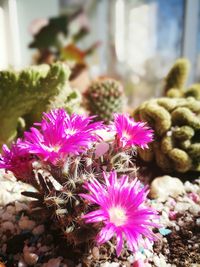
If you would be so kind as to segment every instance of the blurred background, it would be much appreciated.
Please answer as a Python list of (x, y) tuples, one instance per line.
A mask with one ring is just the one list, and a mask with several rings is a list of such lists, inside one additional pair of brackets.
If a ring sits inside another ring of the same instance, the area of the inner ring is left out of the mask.
[(161, 94), (163, 78), (176, 58), (184, 56), (190, 60), (192, 68), (188, 83), (200, 81), (200, 0), (74, 0), (0, 0), (0, 69), (12, 68), (20, 69), (31, 64), (48, 63), (58, 60), (76, 60), (79, 64), (78, 72), (83, 74), (82, 79), (90, 79), (102, 75), (117, 78), (123, 82), (131, 106), (137, 106), (141, 101)]

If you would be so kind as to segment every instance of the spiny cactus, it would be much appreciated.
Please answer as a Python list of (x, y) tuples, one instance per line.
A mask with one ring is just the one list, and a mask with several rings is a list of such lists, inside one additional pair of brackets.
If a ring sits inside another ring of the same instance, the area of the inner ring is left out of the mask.
[(165, 86), (164, 90), (166, 94), (168, 90), (174, 90), (169, 92), (169, 95), (173, 93), (173, 95), (180, 93), (182, 92), (180, 91), (177, 92), (176, 89), (183, 89), (185, 83), (187, 79), (190, 66), (189, 62), (187, 59), (183, 58), (179, 59), (178, 59), (172, 67), (167, 76), (165, 79)]
[(11, 70), (0, 72), (0, 119), (1, 123), (0, 134), (0, 144), (9, 143), (17, 136), (17, 127), (21, 131), (25, 125), (22, 118), (25, 119), (26, 124), (30, 125), (41, 118), (42, 112), (49, 110), (52, 106), (61, 107), (65, 107), (70, 113), (73, 109), (74, 102), (78, 99), (78, 94), (70, 89), (68, 84), (69, 68), (63, 64), (58, 63), (47, 66), (49, 65), (33, 66), (18, 72)]
[[(167, 97), (164, 97), (147, 101), (141, 104), (135, 111), (133, 115), (137, 120), (147, 121), (155, 131), (155, 141), (151, 146), (151, 150), (146, 151), (139, 149), (139, 155), (144, 161), (149, 162), (155, 158), (155, 160), (158, 166), (165, 171), (170, 172), (176, 171), (179, 172), (184, 173), (188, 171), (200, 171), (200, 105), (200, 84), (191, 85), (188, 90), (184, 90), (182, 87), (185, 81), (186, 69), (189, 67), (185, 60), (179, 60), (174, 66), (167, 76)], [(177, 89), (173, 88), (175, 83)], [(171, 90), (169, 86), (173, 87)]]
[(100, 78), (96, 80), (92, 82), (92, 83), (87, 90), (85, 94), (85, 98), (86, 106), (91, 115), (97, 115), (97, 119), (105, 121), (107, 123), (113, 119), (113, 113), (121, 112), (123, 107), (123, 88), (121, 84), (117, 81), (111, 78)]
[[(12, 146), (10, 150), (4, 145), (3, 152), (0, 158), (0, 167), (13, 172), (17, 179), (32, 184), (38, 192), (26, 192), (22, 194), (35, 199), (31, 203), (32, 216), (45, 216), (46, 220), (50, 220), (59, 231), (60, 229), (70, 246), (87, 250), (95, 241), (96, 233), (100, 245), (110, 239), (113, 245), (117, 245), (117, 256), (122, 250), (123, 239), (127, 239), (129, 246), (129, 238), (132, 232), (136, 233), (134, 249), (145, 233), (145, 238), (153, 235), (148, 227), (154, 225), (150, 220), (154, 218), (155, 212), (149, 207), (145, 207), (144, 202), (147, 192), (147, 188), (142, 186), (135, 176), (137, 170), (134, 163), (135, 146), (146, 147), (148, 143), (152, 141), (152, 130), (142, 123), (135, 123), (128, 115), (116, 114), (112, 124), (113, 134), (109, 141), (103, 138), (102, 132), (109, 134), (102, 122), (92, 122), (93, 117), (74, 114), (70, 116), (62, 109), (57, 109), (45, 114), (41, 123), (31, 128), (29, 132), (25, 132), (23, 139), (18, 139)], [(82, 251), (81, 258), (86, 251)], [(110, 229), (113, 229), (111, 234)]]

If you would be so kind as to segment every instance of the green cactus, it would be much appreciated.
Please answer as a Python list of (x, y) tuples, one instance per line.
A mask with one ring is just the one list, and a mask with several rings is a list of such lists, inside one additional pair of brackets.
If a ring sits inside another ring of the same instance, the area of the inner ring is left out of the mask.
[[(170, 98), (166, 97), (164, 98), (156, 99), (147, 101), (137, 108), (136, 113), (135, 119), (147, 121), (155, 131), (155, 138), (157, 145), (152, 146), (157, 165), (166, 171), (170, 172), (174, 171), (181, 172), (186, 172), (192, 170), (199, 170), (200, 157), (199, 159), (200, 149), (199, 131), (200, 127), (200, 105), (195, 113), (189, 108), (191, 105), (191, 98)], [(146, 151), (139, 151), (139, 154), (142, 159), (148, 162), (152, 161), (153, 157), (144, 157)], [(200, 101), (194, 100), (199, 104), (200, 104)], [(167, 106), (167, 101), (169, 102)]]
[(0, 135), (0, 144), (9, 143), (17, 136), (17, 129), (21, 132), (25, 127), (22, 117), (25, 121), (27, 126), (40, 119), (43, 111), (48, 111), (54, 104), (54, 107), (66, 107), (69, 112), (73, 107), (74, 100), (78, 98), (75, 91), (71, 91), (67, 82), (70, 74), (69, 68), (63, 64), (56, 63), (49, 66), (48, 65), (34, 66), (25, 69), (20, 72), (16, 72), (11, 70), (0, 72), (0, 118), (1, 122)]
[(185, 94), (187, 97), (190, 96), (194, 97), (195, 99), (200, 100), (200, 84), (194, 84), (190, 86), (190, 87)]
[[(165, 79), (165, 87), (164, 89), (165, 93), (169, 90), (171, 89), (172, 90), (172, 88), (182, 90), (185, 83), (187, 79), (189, 70), (190, 69), (190, 65), (188, 60), (184, 58), (180, 58), (182, 59), (178, 59), (172, 67), (167, 76)], [(177, 91), (173, 91), (173, 94), (171, 90), (171, 92), (170, 93), (177, 97)]]
[(138, 151), (139, 156), (146, 162), (151, 162), (154, 158), (157, 165), (166, 172), (171, 172), (175, 171), (183, 173), (190, 171), (200, 171), (200, 84), (195, 84), (191, 86), (186, 91), (182, 88), (185, 81), (188, 65), (187, 61), (183, 60), (178, 60), (169, 73), (166, 79), (167, 83), (167, 96), (147, 101), (141, 104), (135, 111), (133, 115), (136, 120), (142, 120), (147, 122), (155, 130), (155, 139), (151, 151), (141, 150)]
[(85, 94), (85, 98), (86, 106), (91, 115), (97, 115), (97, 119), (105, 121), (107, 124), (113, 117), (113, 113), (120, 112), (122, 111), (123, 103), (123, 89), (121, 84), (117, 81), (113, 79), (109, 78), (101, 78), (97, 80), (96, 80), (90, 85)]

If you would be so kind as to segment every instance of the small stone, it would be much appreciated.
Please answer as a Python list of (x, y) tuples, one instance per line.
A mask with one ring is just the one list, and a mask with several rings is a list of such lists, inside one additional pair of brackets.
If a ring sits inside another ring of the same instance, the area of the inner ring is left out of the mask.
[(34, 221), (30, 220), (29, 220), (27, 216), (22, 216), (24, 217), (21, 217), (18, 223), (20, 229), (23, 230), (31, 230), (35, 227), (36, 223)]
[(7, 205), (6, 211), (11, 214), (14, 214), (16, 211), (15, 206), (11, 205), (9, 205), (8, 207)]
[(24, 261), (20, 260), (19, 259), (18, 266), (19, 267), (27, 267), (27, 265)]
[(4, 221), (14, 221), (15, 217), (14, 218), (13, 214), (10, 213), (6, 211), (6, 212), (2, 214), (1, 219)]
[(190, 206), (189, 210), (192, 214), (197, 215), (200, 213), (200, 206), (196, 204), (192, 204), (194, 205)]
[(23, 210), (28, 210), (28, 206), (24, 203), (20, 202), (16, 202), (15, 204), (16, 212), (19, 212)]
[(177, 203), (176, 207), (175, 205), (175, 210), (178, 212), (183, 213), (189, 209), (191, 205), (190, 203), (178, 202), (180, 203)]
[(199, 226), (200, 226), (200, 218), (197, 218), (196, 221), (196, 225)]
[(39, 225), (33, 229), (32, 233), (35, 235), (42, 235), (40, 234), (44, 233), (45, 227), (44, 229), (44, 225)]
[(135, 257), (132, 255), (131, 255), (126, 259), (131, 263), (133, 263), (135, 261)]
[(102, 264), (99, 266), (104, 267), (118, 267), (121, 265), (119, 263), (115, 262), (110, 262), (112, 263), (106, 262)]
[(60, 258), (56, 258), (50, 259), (45, 265), (44, 263), (44, 267), (59, 267), (61, 262), (62, 258), (58, 257)]
[(37, 263), (38, 259), (39, 258), (37, 254), (33, 253), (28, 252), (30, 251), (25, 251), (24, 254), (24, 259), (27, 264), (32, 266), (33, 265)]
[(8, 221), (4, 222), (1, 224), (1, 226), (5, 231), (8, 230), (9, 230), (13, 233), (15, 228), (13, 223)]
[(151, 198), (157, 198), (161, 201), (166, 201), (169, 196), (176, 197), (179, 195), (184, 193), (184, 188), (183, 184), (180, 179), (166, 175), (164, 176), (163, 176), (155, 178), (151, 184), (150, 190), (150, 194)]
[(170, 229), (164, 228), (159, 228), (159, 231), (161, 235), (165, 236), (171, 233), (172, 231)]
[(40, 246), (39, 249), (40, 252), (45, 253), (50, 250), (50, 248), (46, 246)]
[(92, 254), (95, 260), (96, 258), (98, 261), (99, 257), (99, 248), (97, 247), (93, 247), (92, 250)]

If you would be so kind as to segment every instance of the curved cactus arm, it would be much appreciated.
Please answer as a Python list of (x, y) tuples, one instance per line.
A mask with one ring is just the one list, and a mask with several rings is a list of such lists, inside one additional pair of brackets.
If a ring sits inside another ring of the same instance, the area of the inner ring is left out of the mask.
[(166, 78), (165, 79), (165, 85), (164, 90), (165, 94), (166, 94), (168, 90), (173, 88), (180, 89), (180, 90), (184, 88), (183, 87), (187, 79), (190, 67), (190, 64), (188, 60), (184, 58), (181, 58), (177, 60), (170, 70)]

